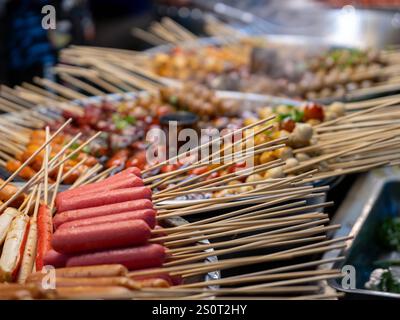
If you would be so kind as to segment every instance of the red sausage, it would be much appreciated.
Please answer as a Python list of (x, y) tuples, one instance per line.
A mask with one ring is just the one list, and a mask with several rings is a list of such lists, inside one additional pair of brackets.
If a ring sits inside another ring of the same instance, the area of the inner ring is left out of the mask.
[(53, 234), (52, 245), (55, 250), (61, 253), (77, 253), (98, 250), (102, 250), (145, 244), (151, 236), (151, 230), (143, 220), (132, 220), (130, 221), (122, 221), (95, 225), (91, 225), (74, 228), (60, 228)]
[(60, 212), (70, 210), (79, 209), (102, 206), (104, 205), (134, 200), (143, 199), (151, 199), (151, 189), (147, 187), (137, 187), (133, 188), (130, 188), (113, 190), (109, 191), (99, 192), (92, 194), (85, 194), (81, 196), (76, 196), (71, 198), (65, 199), (61, 199), (57, 207), (59, 213)]
[(56, 205), (62, 199), (67, 199), (85, 194), (93, 193), (97, 192), (128, 188), (139, 187), (143, 187), (143, 180), (133, 175), (127, 176), (116, 181), (111, 181), (105, 185), (101, 184), (101, 185), (94, 184), (86, 185), (92, 188), (86, 188), (82, 190), (79, 188), (70, 190), (66, 190), (72, 192), (62, 192), (57, 195), (56, 201)]
[(133, 211), (145, 209), (152, 209), (153, 205), (151, 201), (147, 199), (142, 199), (138, 200), (135, 200), (123, 202), (101, 206), (68, 211), (56, 214), (53, 220), (55, 228), (57, 228), (62, 224), (66, 222), (82, 219), (97, 217), (107, 215)]
[(120, 172), (120, 174), (133, 174), (140, 178), (141, 178), (141, 170), (137, 167), (131, 167), (129, 168), (128, 168)]
[(44, 265), (50, 265), (56, 268), (60, 268), (65, 267), (67, 260), (69, 257), (68, 255), (64, 254), (58, 252), (53, 249), (52, 249), (47, 252), (46, 253), (43, 260), (44, 261)]
[[(78, 195), (93, 191), (94, 190), (100, 190), (103, 188), (128, 178), (137, 178), (134, 179), (136, 186), (143, 186), (143, 180), (131, 170), (127, 169), (123, 171), (102, 181), (97, 182), (84, 185), (80, 187), (69, 190), (64, 191), (58, 194), (56, 198), (56, 204), (59, 198), (65, 197), (69, 197)], [(138, 168), (129, 168), (134, 170)], [(113, 189), (122, 189), (120, 187)], [(108, 190), (112, 190), (109, 187)]]
[(43, 260), (45, 255), (51, 248), (51, 241), (53, 232), (52, 215), (49, 209), (46, 205), (40, 205), (37, 218), (38, 237), (37, 244), (36, 260), (35, 261), (37, 271), (41, 271), (44, 265)]
[(58, 229), (70, 228), (74, 228), (83, 226), (94, 225), (113, 222), (131, 220), (138, 220), (136, 219), (142, 220), (147, 223), (147, 224), (152, 230), (155, 226), (156, 222), (156, 212), (151, 209), (145, 209), (143, 210), (132, 211), (126, 212), (96, 217), (84, 219), (80, 219), (68, 222), (61, 225)]
[(106, 264), (121, 264), (130, 270), (134, 270), (148, 268), (154, 268), (162, 266), (165, 259), (165, 249), (163, 246), (156, 244), (147, 244), (142, 246), (130, 248), (120, 249), (90, 253), (75, 256), (68, 259), (67, 263), (67, 267)]
[(81, 196), (101, 192), (109, 191), (113, 190), (122, 189), (137, 187), (143, 187), (143, 181), (139, 178), (135, 176), (130, 176), (132, 177), (127, 177), (118, 181), (113, 182), (106, 185), (95, 186), (91, 189), (82, 191), (78, 189), (70, 190), (74, 193), (66, 193), (68, 194), (61, 193), (57, 195), (56, 200), (56, 207), (65, 200), (77, 196)]

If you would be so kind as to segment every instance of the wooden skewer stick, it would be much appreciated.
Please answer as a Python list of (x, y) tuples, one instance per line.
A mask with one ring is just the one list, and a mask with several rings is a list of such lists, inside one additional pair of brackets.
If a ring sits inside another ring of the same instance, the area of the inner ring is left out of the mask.
[(117, 166), (113, 166), (105, 170), (91, 178), (85, 181), (83, 181), (82, 185), (91, 184), (89, 183), (100, 181), (105, 179), (113, 170), (117, 168)]
[[(54, 190), (52, 196), (52, 198), (50, 204), (50, 212), (53, 212), (55, 201), (58, 191), (59, 186), (62, 180), (62, 176), (64, 167), (64, 161), (60, 166), (58, 170), (56, 182), (51, 186), (55, 189)], [(64, 154), (62, 160), (65, 161), (65, 156)]]
[(356, 112), (328, 121), (324, 122), (314, 127), (318, 130), (320, 128), (333, 125), (338, 123), (344, 120), (352, 119), (353, 118), (385, 108), (400, 103), (400, 99), (396, 98), (393, 99), (375, 107), (374, 107), (364, 110)]
[(22, 87), (41, 96), (45, 98), (50, 99), (50, 101), (66, 102), (70, 101), (68, 99), (58, 95), (52, 92), (47, 91), (42, 88), (29, 83), (23, 82), (22, 85)]
[(273, 242), (275, 241), (267, 240), (256, 241), (231, 248), (216, 250), (213, 252), (208, 252), (197, 254), (193, 256), (187, 257), (178, 257), (181, 259), (168, 262), (164, 263), (164, 267), (169, 267), (173, 266), (180, 265), (191, 262), (195, 262), (206, 258), (214, 255), (221, 256), (231, 253), (235, 253), (243, 251), (250, 251), (256, 249), (269, 248), (273, 248), (288, 245), (318, 241), (326, 239), (325, 235), (307, 238), (279, 241)]
[(283, 197), (279, 198), (271, 199), (266, 200), (265, 197), (256, 197), (248, 199), (240, 200), (230, 203), (224, 203), (204, 206), (193, 208), (186, 208), (178, 210), (174, 209), (170, 211), (164, 212), (161, 210), (159, 210), (159, 215), (156, 219), (161, 220), (177, 216), (181, 216), (192, 215), (211, 211), (215, 210), (219, 210), (226, 209), (234, 207), (239, 207), (242, 205), (246, 205), (260, 203), (264, 203), (267, 207), (267, 203), (271, 205), (275, 204), (280, 203), (286, 200), (300, 199), (304, 199), (308, 197), (316, 197), (319, 195), (318, 193), (312, 194), (307, 191), (306, 192)]
[(140, 276), (156, 274), (160, 272), (167, 272), (173, 275), (179, 275), (181, 274), (189, 276), (217, 270), (222, 270), (234, 267), (260, 263), (276, 261), (286, 259), (291, 259), (298, 257), (327, 251), (337, 249), (341, 249), (346, 246), (342, 244), (338, 245), (330, 245), (336, 242), (344, 242), (343, 238), (321, 242), (317, 244), (302, 246), (293, 249), (281, 251), (277, 253), (269, 254), (253, 257), (235, 258), (227, 259), (213, 263), (207, 264), (201, 263), (187, 264), (187, 265), (162, 268), (155, 268), (151, 270), (134, 271), (130, 273), (130, 276)]
[[(272, 116), (267, 118), (258, 121), (254, 123), (239, 129), (215, 139), (212, 140), (197, 147), (193, 148), (190, 152), (193, 152), (201, 150), (215, 143), (222, 141), (239, 133), (265, 123), (275, 118), (275, 116)], [(188, 154), (181, 154), (179, 155), (171, 158), (155, 165), (147, 169), (142, 171), (142, 173), (146, 173), (154, 170), (174, 161), (179, 159), (179, 158), (184, 156)]]
[[(155, 243), (162, 241), (166, 241), (165, 244), (167, 246), (178, 246), (185, 245), (207, 239), (210, 240), (210, 239), (219, 238), (226, 236), (260, 230), (272, 229), (285, 226), (296, 225), (302, 222), (307, 222), (307, 220), (314, 219), (314, 217), (321, 218), (322, 221), (325, 216), (320, 214), (318, 215), (313, 215), (311, 218), (307, 216), (300, 219), (290, 219), (280, 218), (284, 221), (280, 222), (272, 222), (274, 223), (266, 222), (255, 226), (245, 227), (240, 228), (227, 226), (225, 227), (220, 227), (213, 229), (198, 231), (190, 231), (187, 233), (179, 233), (161, 237), (159, 237), (149, 241)], [(222, 231), (226, 229), (230, 229), (226, 231)], [(199, 234), (199, 236), (195, 235)]]
[(62, 73), (61, 72), (60, 77), (61, 79), (78, 88), (85, 91), (90, 94), (96, 96), (101, 96), (105, 95), (105, 93), (94, 87), (85, 82), (84, 82), (73, 76), (68, 74)]
[[(56, 162), (60, 156), (64, 154), (65, 152), (76, 139), (73, 139), (58, 152), (52, 159), (49, 163), (50, 170), (56, 170), (60, 165), (79, 152), (83, 148), (97, 137), (102, 132), (98, 132), (67, 156), (66, 155), (65, 159), (57, 163)], [(0, 211), (5, 209), (7, 206), (32, 185), (38, 183), (43, 173), (44, 169), (43, 168), (37, 172), (25, 185), (8, 200), (0, 206)], [(20, 168), (27, 165), (26, 161)], [(78, 133), (75, 137), (76, 138), (82, 134)]]
[[(254, 264), (257, 262), (270, 262), (279, 260), (284, 259), (289, 259), (302, 256), (311, 254), (315, 254), (337, 249), (342, 249), (346, 246), (343, 244), (335, 245), (331, 245), (321, 246), (330, 242), (325, 240), (324, 242), (320, 242), (314, 245), (309, 245), (268, 255), (255, 257), (250, 257), (253, 259), (245, 258), (240, 258), (226, 259), (232, 261), (221, 261), (221, 263), (214, 263), (219, 265), (218, 269), (222, 270), (243, 265)], [(204, 264), (200, 267), (190, 269), (186, 268), (182, 270), (188, 269), (188, 272), (185, 273), (185, 271), (171, 272), (171, 275), (182, 274), (182, 277), (189, 277), (211, 271), (213, 271), (215, 266), (204, 266)], [(344, 240), (341, 239), (333, 242), (341, 242)], [(177, 268), (178, 266), (174, 267)]]
[(83, 99), (88, 97), (84, 95), (66, 87), (54, 82), (47, 79), (42, 79), (36, 76), (33, 80), (35, 83), (40, 85), (44, 87), (47, 87), (57, 92), (66, 98), (71, 99)]
[[(316, 171), (317, 170), (313, 170), (302, 174), (300, 174), (294, 177), (288, 178), (279, 182), (273, 183), (269, 185), (262, 187), (256, 191), (263, 191), (272, 190), (275, 188), (283, 186), (291, 183), (297, 181), (299, 181), (315, 173)], [(190, 210), (193, 212), (193, 209), (199, 209), (204, 208), (204, 206), (208, 207), (209, 211), (211, 209), (212, 211), (213, 207), (212, 206), (210, 207), (207, 203), (206, 205), (202, 205), (202, 204), (198, 205), (194, 204), (196, 205), (191, 206)], [(175, 210), (175, 213), (179, 213), (183, 214), (182, 210)], [(222, 203), (225, 199), (223, 198), (219, 198)], [(250, 195), (251, 195), (251, 193), (245, 193), (243, 194)], [(163, 215), (162, 218), (166, 217), (166, 215)], [(222, 204), (223, 207), (226, 204)]]
[(68, 119), (49, 139), (48, 141), (47, 141), (43, 144), (26, 160), (24, 164), (19, 167), (15, 172), (11, 174), (9, 178), (4, 181), (0, 187), (1, 191), (6, 185), (8, 183), (14, 179), (26, 165), (27, 165), (50, 143), (51, 143), (58, 134), (72, 121), (72, 119)]
[(171, 254), (173, 258), (176, 257), (188, 257), (193, 256), (198, 254), (198, 252), (202, 253), (206, 250), (211, 249), (215, 250), (218, 248), (225, 248), (234, 247), (239, 244), (243, 244), (250, 243), (261, 240), (280, 241), (287, 239), (292, 239), (303, 238), (307, 236), (311, 236), (322, 233), (339, 228), (341, 226), (329, 226), (327, 227), (315, 227), (307, 229), (289, 232), (281, 232), (277, 234), (271, 234), (268, 232), (264, 232), (251, 236), (247, 236), (239, 238), (205, 244), (198, 244), (194, 246), (181, 247), (168, 249), (168, 254)]
[[(50, 152), (50, 145), (49, 142), (46, 146), (45, 151), (44, 164), (43, 162), (44, 168), (44, 203), (47, 207), (48, 203), (48, 177), (49, 179), (48, 175), (49, 171), (48, 172), (48, 167)], [(46, 142), (49, 141), (50, 135), (49, 127), (47, 125), (45, 129), (46, 137)]]
[(325, 186), (320, 189), (314, 189), (310, 186), (303, 187), (299, 187), (291, 189), (291, 191), (282, 192), (279, 190), (272, 190), (274, 191), (269, 190), (263, 191), (262, 188), (252, 190), (251, 193), (244, 192), (239, 194), (231, 195), (225, 197), (215, 198), (206, 199), (194, 200), (189, 203), (185, 204), (172, 204), (160, 206), (156, 207), (160, 209), (165, 209), (180, 208), (188, 206), (193, 208), (198, 205), (205, 204), (209, 204), (216, 203), (245, 198), (246, 196), (250, 196), (254, 197), (259, 196), (269, 196), (269, 198), (275, 198), (280, 196), (284, 194), (288, 195), (293, 194), (297, 194), (298, 192), (309, 191), (325, 191), (327, 190)]
[[(201, 221), (195, 221), (190, 223), (191, 226), (195, 225), (211, 223), (221, 220), (226, 219), (244, 214), (253, 210), (264, 208), (270, 204), (268, 203), (263, 203), (256, 205), (231, 212), (216, 216), (200, 220)], [(289, 209), (294, 207), (296, 209), (297, 206), (305, 205), (307, 201), (303, 200), (303, 201), (292, 202), (287, 204), (272, 207), (272, 208), (265, 209), (264, 213), (273, 212), (279, 212), (279, 210)], [(185, 225), (180, 225), (175, 228), (185, 229)]]

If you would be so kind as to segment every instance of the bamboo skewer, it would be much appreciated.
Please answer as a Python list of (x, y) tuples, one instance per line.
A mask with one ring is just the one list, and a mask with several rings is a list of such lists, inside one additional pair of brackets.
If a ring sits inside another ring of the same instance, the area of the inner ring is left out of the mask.
[[(71, 119), (69, 119), (49, 138), (49, 140), (40, 147), (25, 161), (25, 165), (29, 164), (50, 142), (68, 125), (71, 121)], [(14, 173), (12, 173), (10, 177), (4, 181), (4, 182), (0, 187), (0, 191), (4, 188), (6, 184), (13, 180), (24, 167), (24, 166), (19, 167)]]
[(62, 73), (61, 72), (60, 77), (61, 79), (76, 87), (77, 88), (81, 89), (90, 94), (96, 96), (103, 96), (105, 93), (94, 87), (85, 82), (84, 82), (73, 76), (68, 74)]
[[(199, 146), (192, 149), (191, 152), (202, 150), (207, 147), (208, 147), (213, 144), (216, 143), (233, 136), (233, 133), (229, 133), (217, 138), (212, 140)], [(234, 132), (236, 134), (251, 129), (255, 127), (263, 124), (275, 118), (275, 116), (273, 116), (263, 119), (262, 119), (254, 123), (239, 129)], [(176, 156), (155, 165), (150, 168), (143, 171), (143, 173), (146, 173), (153, 170), (172, 162), (186, 155), (181, 154), (181, 155)]]
[(59, 84), (51, 81), (47, 79), (43, 79), (36, 77), (33, 79), (35, 83), (44, 86), (42, 87), (47, 87), (59, 93), (63, 96), (68, 99), (83, 99), (88, 97), (86, 96), (66, 87)]

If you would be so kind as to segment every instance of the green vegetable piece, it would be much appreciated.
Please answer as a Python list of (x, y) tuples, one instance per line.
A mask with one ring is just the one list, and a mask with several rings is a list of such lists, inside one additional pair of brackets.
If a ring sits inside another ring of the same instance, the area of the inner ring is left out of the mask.
[(82, 152), (89, 154), (90, 152), (90, 148), (87, 144), (86, 146), (82, 148)]
[(126, 120), (120, 119), (122, 120), (119, 120), (115, 123), (116, 127), (118, 130), (122, 130), (126, 128), (129, 124)]
[(379, 237), (381, 241), (384, 246), (391, 249), (400, 250), (400, 217), (395, 217), (397, 218), (389, 218), (383, 221), (379, 231)]
[(81, 145), (77, 142), (76, 142), (72, 144), (71, 144), (69, 148), (69, 149), (74, 150), (75, 150)]
[(131, 115), (127, 115), (124, 120), (129, 124), (132, 125), (136, 123), (136, 119), (135, 117)]

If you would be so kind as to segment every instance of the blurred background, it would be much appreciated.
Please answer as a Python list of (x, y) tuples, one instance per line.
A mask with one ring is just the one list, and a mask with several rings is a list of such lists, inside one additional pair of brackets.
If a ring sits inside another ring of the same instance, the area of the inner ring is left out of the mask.
[[(175, 0), (168, 1), (132, 0), (115, 0), (111, 2), (104, 0), (65, 0), (59, 1), (37, 0), (0, 0), (0, 82), (11, 85), (31, 80), (34, 76), (52, 76), (46, 71), (57, 62), (57, 51), (72, 44), (81, 44), (139, 50), (150, 48), (151, 44), (141, 39), (134, 30), (138, 28), (145, 30), (154, 22), (165, 16), (170, 17), (197, 35), (205, 35), (204, 25), (205, 20), (214, 17), (233, 26), (245, 34), (303, 35), (321, 37), (332, 43), (349, 44), (356, 46), (380, 48), (398, 44), (400, 40), (400, 1), (396, 0), (345, 1), (335, 0), (289, 0), (285, 1), (273, 0), (251, 0), (247, 1), (233, 0), (218, 1), (206, 0)], [(42, 30), (41, 25), (42, 14), (40, 9), (47, 4), (54, 5), (57, 13), (57, 30)]]

